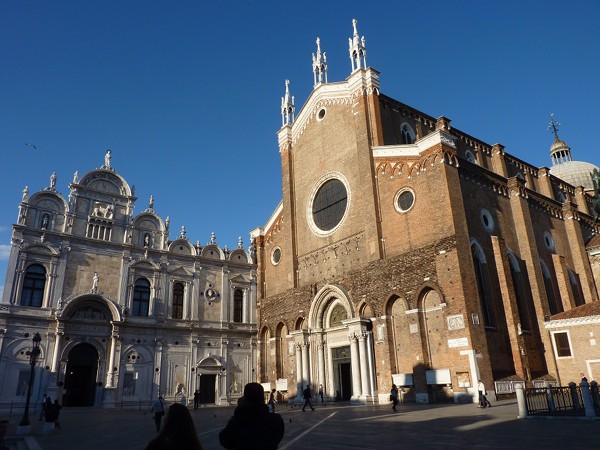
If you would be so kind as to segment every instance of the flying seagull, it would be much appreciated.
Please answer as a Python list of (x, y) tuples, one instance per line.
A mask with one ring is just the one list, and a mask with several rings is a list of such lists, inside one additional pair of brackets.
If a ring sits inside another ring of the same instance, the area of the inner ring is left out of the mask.
[(29, 146), (36, 150), (37, 150), (37, 147), (33, 144), (29, 143), (25, 143), (24, 145)]

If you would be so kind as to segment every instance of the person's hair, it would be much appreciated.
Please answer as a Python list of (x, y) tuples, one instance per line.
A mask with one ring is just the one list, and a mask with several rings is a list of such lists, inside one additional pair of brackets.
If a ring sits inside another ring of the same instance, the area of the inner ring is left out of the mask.
[(174, 448), (185, 450), (203, 450), (199, 441), (193, 421), (189, 411), (186, 406), (176, 403), (170, 406), (162, 429), (156, 439), (159, 440), (166, 440)]
[(244, 390), (244, 398), (246, 403), (251, 404), (264, 404), (264, 389), (262, 385), (256, 382), (252, 382), (245, 385)]

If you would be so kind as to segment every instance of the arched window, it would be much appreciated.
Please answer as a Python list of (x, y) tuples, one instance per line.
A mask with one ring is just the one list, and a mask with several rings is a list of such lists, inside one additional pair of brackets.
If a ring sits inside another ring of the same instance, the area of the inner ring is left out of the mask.
[(512, 279), (518, 308), (521, 328), (522, 331), (531, 331), (531, 317), (528, 302), (528, 292), (525, 283), (525, 278), (522, 271), (520, 262), (513, 253), (509, 252), (508, 254)]
[(575, 306), (580, 306), (584, 304), (584, 299), (583, 292), (581, 287), (579, 275), (574, 272), (570, 269), (568, 269), (568, 273), (573, 294)]
[(549, 309), (552, 315), (557, 314), (563, 312), (563, 308), (561, 303), (559, 303), (555, 294), (554, 286), (550, 272), (547, 266), (544, 261), (540, 261), (541, 266), (543, 275), (545, 291), (547, 296)]
[(493, 326), (492, 317), (490, 307), (489, 290), (486, 283), (485, 272), (485, 256), (481, 248), (477, 244), (473, 243), (471, 246), (473, 260), (477, 286), (478, 294), (481, 310), (483, 317), (483, 322), (484, 326)]
[(149, 311), (150, 295), (150, 283), (147, 279), (143, 278), (139, 278), (135, 283), (134, 290), (132, 306), (132, 316), (148, 316)]
[(183, 319), (184, 294), (184, 287), (182, 283), (175, 283), (173, 287), (172, 308), (172, 318), (177, 319)]
[(405, 123), (402, 123), (401, 128), (401, 143), (402, 145), (406, 145), (413, 144), (415, 140), (415, 134), (412, 128), (409, 124)]
[(243, 293), (241, 289), (237, 289), (234, 291), (233, 302), (233, 321), (237, 323), (242, 323), (243, 319)]
[(46, 269), (41, 265), (37, 264), (33, 264), (26, 269), (20, 301), (20, 305), (25, 306), (41, 307), (42, 305), (46, 280)]

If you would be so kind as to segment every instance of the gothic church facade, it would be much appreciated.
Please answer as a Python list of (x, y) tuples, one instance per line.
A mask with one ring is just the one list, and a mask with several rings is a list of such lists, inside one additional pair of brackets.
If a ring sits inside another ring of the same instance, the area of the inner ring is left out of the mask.
[(300, 398), (303, 386), (323, 387), (325, 398), (358, 402), (387, 401), (392, 382), (402, 387), (404, 401), (473, 401), (478, 378), (491, 388), (502, 385), (509, 392), (514, 381), (534, 383), (545, 379), (560, 383), (552, 338), (543, 325), (553, 315), (599, 299), (585, 244), (600, 230), (591, 213), (592, 199), (582, 186), (574, 186), (551, 174), (548, 167), (536, 167), (508, 153), (501, 144), (491, 145), (452, 126), (447, 117), (433, 117), (380, 93), (379, 73), (366, 65), (366, 48), (354, 22), (354, 34), (349, 40), (351, 72), (345, 81), (328, 82), (326, 57), (317, 39), (317, 51), (313, 56), (314, 88), (297, 116), (288, 81), (282, 104), (282, 127), (278, 133), (282, 173), (282, 200), (266, 224), (251, 233), (257, 252), (258, 275), (259, 381), (282, 391), (288, 399)]

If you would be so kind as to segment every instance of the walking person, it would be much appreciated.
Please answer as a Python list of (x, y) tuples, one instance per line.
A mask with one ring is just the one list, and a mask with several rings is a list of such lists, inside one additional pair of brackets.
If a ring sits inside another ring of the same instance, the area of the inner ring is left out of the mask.
[(54, 429), (61, 429), (59, 418), (61, 408), (62, 410), (62, 406), (59, 403), (57, 398), (52, 405), (48, 397), (48, 402), (46, 406), (45, 413), (45, 421), (54, 423)]
[(276, 389), (272, 389), (272, 391), (271, 391), (268, 403), (269, 411), (271, 413), (275, 413), (275, 405), (277, 402), (275, 398)]
[(181, 398), (180, 400), (180, 404), (184, 406), (187, 406), (187, 398), (185, 394), (186, 393), (183, 393)]
[(196, 410), (199, 408), (200, 400), (200, 392), (197, 388), (196, 391), (195, 390), (193, 398), (194, 404), (194, 410)]
[(396, 385), (394, 384), (393, 383), (391, 388), (390, 395), (390, 399), (392, 402), (392, 409), (397, 412), (396, 408), (399, 402), (398, 397), (398, 389)]
[(304, 404), (302, 408), (303, 413), (305, 410), (306, 406), (310, 406), (311, 410), (314, 411), (315, 409), (312, 405), (311, 401), (312, 393), (310, 385), (307, 385), (303, 392)]
[(150, 441), (145, 450), (202, 450), (192, 418), (188, 409), (180, 404), (176, 403), (170, 406), (165, 420), (165, 424), (163, 428), (155, 438)]
[(163, 397), (159, 396), (160, 397), (156, 400), (151, 408), (150, 412), (154, 412), (154, 419), (156, 427), (156, 428), (157, 433), (160, 429), (162, 418), (165, 414), (165, 410), (164, 406)]
[(484, 408), (488, 406), (490, 407), (492, 406), (490, 402), (488, 401), (487, 396), (487, 392), (484, 383), (480, 380), (478, 380), (479, 403), (479, 408)]
[(244, 394), (240, 399), (232, 417), (224, 428), (219, 434), (219, 441), (222, 447), (229, 450), (276, 450), (284, 434), (284, 422), (280, 414), (269, 414), (268, 409), (264, 402), (264, 390), (261, 384), (253, 382), (247, 384), (244, 388)]
[(322, 384), (320, 384), (319, 387), (318, 393), (321, 399), (321, 402), (324, 403), (324, 389)]

